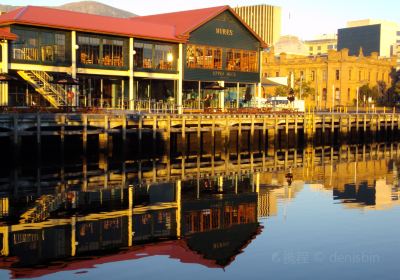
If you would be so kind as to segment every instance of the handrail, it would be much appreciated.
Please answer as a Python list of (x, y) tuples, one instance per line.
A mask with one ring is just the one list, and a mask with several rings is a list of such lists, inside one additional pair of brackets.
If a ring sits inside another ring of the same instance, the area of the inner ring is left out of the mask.
[(49, 74), (43, 71), (39, 71), (33, 70), (31, 72), (39, 79), (42, 81), (43, 85), (46, 89), (48, 89), (54, 93), (57, 98), (57, 104), (62, 105), (68, 104), (67, 103), (66, 99), (65, 101), (66, 92), (64, 88), (59, 85), (53, 84), (51, 84), (52, 78)]

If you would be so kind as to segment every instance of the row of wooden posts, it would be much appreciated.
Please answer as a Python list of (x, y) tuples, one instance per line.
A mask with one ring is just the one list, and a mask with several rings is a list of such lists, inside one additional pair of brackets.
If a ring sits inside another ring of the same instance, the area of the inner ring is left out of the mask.
[(62, 146), (67, 136), (80, 136), (82, 140), (82, 147), (86, 150), (89, 135), (98, 135), (100, 147), (107, 147), (109, 139), (119, 134), (123, 142), (127, 141), (129, 135), (136, 135), (139, 145), (143, 144), (143, 134), (150, 135), (155, 144), (158, 138), (169, 144), (172, 134), (181, 135), (183, 144), (189, 135), (196, 135), (199, 143), (203, 134), (208, 133), (213, 140), (218, 133), (225, 145), (230, 142), (230, 137), (233, 133), (237, 134), (238, 139), (242, 138), (243, 133), (247, 132), (251, 140), (258, 131), (265, 147), (265, 142), (268, 137), (276, 137), (279, 132), (289, 135), (289, 131), (296, 136), (300, 133), (307, 139), (313, 138), (319, 129), (323, 134), (327, 131), (333, 132), (348, 133), (352, 131), (363, 131), (398, 130), (400, 123), (400, 114), (395, 113), (369, 114), (365, 113), (357, 114), (329, 113), (283, 114), (263, 114), (257, 115), (219, 114), (178, 115), (160, 114), (136, 114), (6, 114), (0, 115), (0, 138), (9, 137), (15, 145), (19, 146), (23, 137), (36, 137), (36, 144), (41, 144), (43, 137), (50, 136), (59, 137)]

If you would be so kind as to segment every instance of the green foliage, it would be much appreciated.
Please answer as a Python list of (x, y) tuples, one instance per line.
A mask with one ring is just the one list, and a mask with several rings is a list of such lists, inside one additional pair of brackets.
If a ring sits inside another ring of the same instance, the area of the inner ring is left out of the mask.
[(311, 85), (312, 82), (310, 81), (307, 82), (299, 79), (299, 80), (296, 81), (294, 91), (297, 96), (300, 96), (300, 92), (301, 93), (301, 97), (304, 98), (311, 96), (312, 96), (315, 94), (315, 90)]
[(291, 89), (287, 86), (278, 86), (276, 87), (275, 88), (275, 96), (287, 96), (290, 90)]
[(387, 93), (389, 102), (392, 104), (399, 104), (400, 100), (400, 70), (397, 71), (393, 70), (391, 74), (392, 82), (391, 86), (388, 90)]

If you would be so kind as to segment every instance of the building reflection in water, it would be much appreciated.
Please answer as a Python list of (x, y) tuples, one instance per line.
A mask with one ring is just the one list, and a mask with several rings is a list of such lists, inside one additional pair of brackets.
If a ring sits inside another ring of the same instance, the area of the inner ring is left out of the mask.
[[(376, 144), (333, 147), (307, 147), (301, 150), (294, 149), (270, 151), (266, 154), (252, 155), (240, 161), (215, 159), (205, 161), (161, 158), (149, 160), (117, 162), (104, 157), (99, 161), (47, 166), (39, 165), (34, 172), (18, 169), (8, 176), (0, 179), (1, 188), (0, 199), (0, 243), (1, 253), (0, 268), (10, 269), (14, 278), (35, 277), (65, 270), (74, 270), (93, 267), (98, 264), (158, 255), (165, 255), (185, 263), (196, 263), (211, 268), (222, 268), (228, 266), (263, 229), (259, 223), (259, 218), (277, 215), (279, 203), (290, 203), (306, 184), (318, 191), (326, 191), (346, 207), (365, 209), (380, 209), (398, 204), (399, 194), (397, 169), (400, 150), (397, 144)], [(286, 181), (285, 175), (290, 167), (293, 172), (293, 181), (290, 186)]]

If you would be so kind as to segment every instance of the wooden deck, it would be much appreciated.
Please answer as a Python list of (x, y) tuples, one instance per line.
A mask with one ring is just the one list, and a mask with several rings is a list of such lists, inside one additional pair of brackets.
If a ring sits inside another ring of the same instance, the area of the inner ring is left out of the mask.
[(200, 139), (202, 133), (209, 133), (214, 138), (217, 132), (221, 132), (222, 139), (225, 143), (229, 143), (230, 134), (236, 133), (239, 138), (246, 130), (249, 137), (253, 138), (256, 132), (260, 135), (263, 142), (269, 137), (274, 136), (279, 132), (289, 133), (290, 130), (296, 136), (300, 131), (304, 137), (311, 138), (316, 134), (317, 130), (324, 132), (328, 131), (333, 132), (337, 130), (344, 134), (354, 130), (361, 131), (399, 130), (400, 114), (394, 113), (382, 113), (378, 114), (368, 113), (353, 114), (341, 113), (328, 113), (264, 114), (199, 114), (185, 115), (125, 113), (103, 114), (53, 114), (43, 113), (27, 114), (0, 114), (0, 138), (9, 137), (17, 146), (20, 142), (22, 137), (29, 136), (36, 136), (36, 141), (39, 145), (43, 136), (58, 136), (63, 144), (65, 136), (78, 135), (82, 137), (83, 146), (86, 147), (88, 135), (99, 135), (103, 142), (107, 142), (110, 136), (116, 134), (121, 135), (122, 139), (126, 140), (128, 134), (137, 134), (140, 143), (145, 132), (153, 135), (153, 140), (157, 140), (157, 135), (161, 135), (164, 141), (168, 142), (172, 134), (179, 134), (184, 141), (189, 134), (196, 135)]

